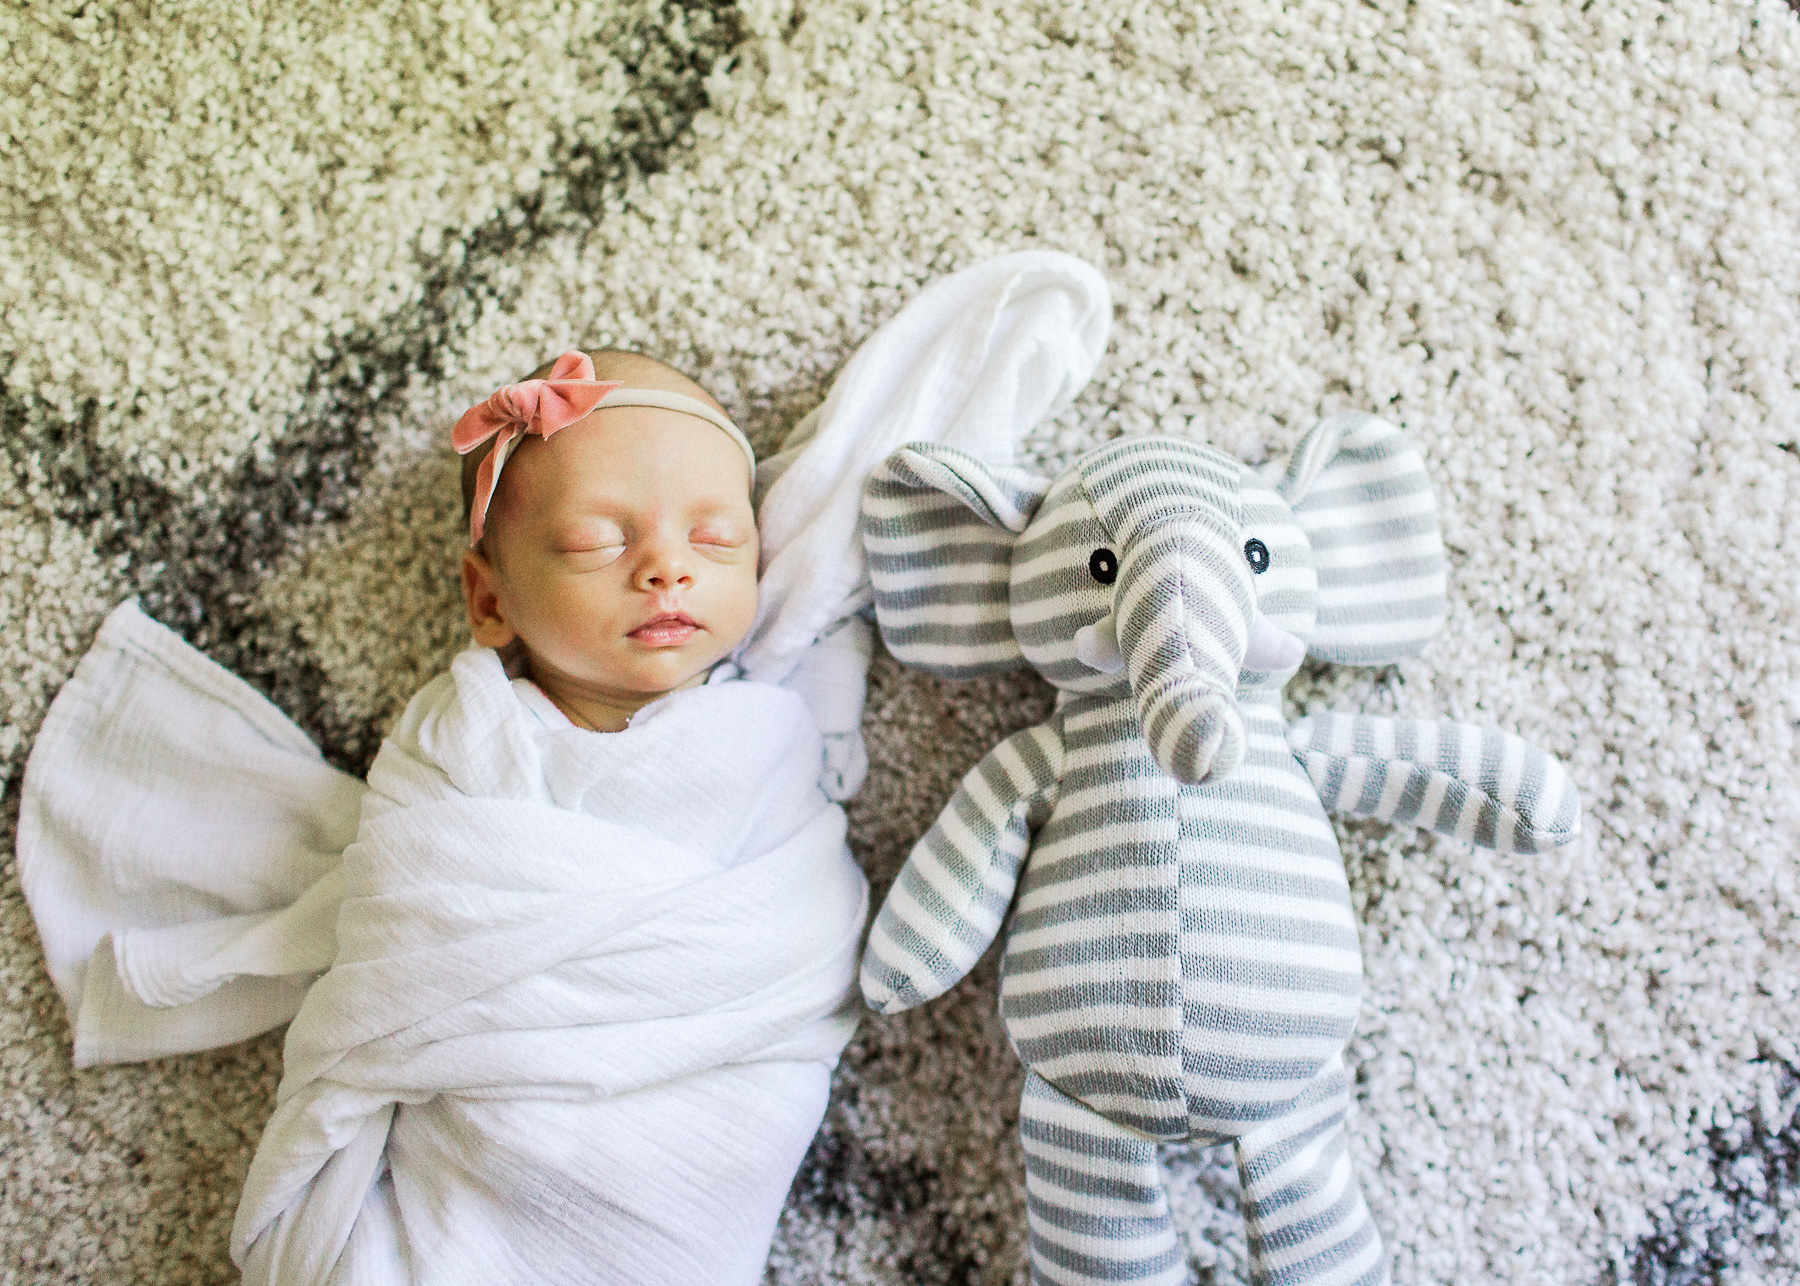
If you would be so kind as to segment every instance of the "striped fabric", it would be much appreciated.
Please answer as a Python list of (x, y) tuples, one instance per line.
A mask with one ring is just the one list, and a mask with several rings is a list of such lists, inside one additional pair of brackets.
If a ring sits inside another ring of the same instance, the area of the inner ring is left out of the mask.
[(1021, 1101), (1020, 1128), (1026, 1167), (1026, 1186), (1034, 1282), (1073, 1286), (1100, 1281), (1127, 1281), (1148, 1286), (1181, 1286), (1188, 1281), (1186, 1259), (1176, 1235), (1158, 1166), (1155, 1143), (1112, 1122), (1055, 1087), (1034, 1071), (1028, 1071)]
[(885, 644), (898, 660), (950, 678), (970, 678), (1018, 667), (1024, 661), (1008, 613), (1008, 578), (1014, 542), (1042, 498), (1046, 483), (1020, 470), (993, 468), (964, 452), (930, 443), (895, 451), (870, 477), (863, 494), (861, 529), (875, 594), (884, 605), (877, 618)]
[(1024, 1064), (1090, 1107), (1144, 1135), (1166, 1139), (1186, 1138), (1188, 1115), (1182, 1079), (1183, 1002), (1179, 929), (1180, 841), (1179, 786), (1152, 761), (1127, 697), (1088, 696), (1068, 700), (1053, 719), (1063, 745), (1063, 777), (1054, 806), (1033, 840), (1002, 960), (1001, 1010), (1010, 1036)]
[(1352, 1170), (1343, 1125), (1350, 1098), (1349, 1077), (1336, 1056), (1283, 1116), (1235, 1140), (1254, 1281), (1260, 1286), (1382, 1286), (1389, 1277), (1382, 1243)]
[(1009, 1036), (1029, 1072), (1021, 1110), (1035, 1283), (1182, 1282), (1186, 1274), (1155, 1165), (1155, 1139), (1231, 1140), (1238, 1150), (1257, 1282), (1375, 1286), (1388, 1278), (1380, 1241), (1348, 1162), (1342, 1127), (1350, 1090), (1340, 1058), (1361, 1002), (1361, 958), (1347, 881), (1327, 810), (1413, 821), (1522, 851), (1574, 838), (1577, 801), (1554, 760), (1501, 733), (1335, 715), (1284, 725), (1280, 690), (1295, 671), (1243, 669), (1253, 617), (1337, 656), (1387, 660), (1421, 646), (1442, 617), (1443, 562), (1418, 456), (1395, 429), (1369, 417), (1338, 417), (1308, 435), (1280, 479), (1263, 479), (1213, 449), (1167, 438), (1120, 439), (1086, 456), (1049, 487), (935, 447), (898, 452), (868, 485), (864, 517), (882, 634), (903, 661), (954, 676), (1029, 662), (1063, 693), (1049, 722), (1011, 737), (974, 768), (906, 863), (872, 930), (861, 977), (869, 1004), (890, 1013), (938, 996), (962, 978), (1006, 925), (1000, 1004)]
[(1354, 1026), (1361, 998), (1362, 973), (1356, 923), (1334, 830), (1311, 784), (1285, 744), (1277, 691), (1240, 694), (1250, 747), (1239, 770), (1222, 780), (1181, 790), (1181, 952), (1184, 963), (1183, 1076), (1191, 1133), (1231, 1138), (1289, 1111), (1341, 1050)]
[[(1280, 493), (1256, 474), (1246, 472), (1242, 494), (1245, 516), (1244, 538), (1261, 540), (1271, 555), (1267, 571), (1254, 577), (1257, 609), (1275, 625), (1302, 639), (1311, 639), (1316, 621), (1319, 581), (1309, 541)], [(1260, 688), (1272, 686), (1278, 690), (1287, 681), (1287, 673), (1246, 671), (1240, 675), (1239, 685)]]
[(1506, 853), (1538, 853), (1572, 842), (1580, 833), (1578, 794), (1564, 769), (1551, 755), (1502, 730), (1446, 721), (1411, 720), (1352, 714), (1326, 714), (1299, 719), (1287, 730), (1287, 745), (1305, 769), (1326, 807), (1339, 815), (1408, 824)]
[(1222, 451), (1183, 439), (1162, 437), (1123, 437), (1093, 451), (1076, 463), (1075, 469), (1103, 527), (1118, 540), (1129, 546), (1172, 523), (1204, 523), (1233, 538), (1244, 524), (1240, 494), (1244, 465)]
[(1253, 574), (1243, 555), (1244, 508), (1239, 497), (1245, 469), (1238, 461), (1212, 448), (1172, 438), (1122, 438), (1084, 457), (1075, 467), (1101, 525), (1111, 536), (1120, 555), (1114, 606), (1115, 630), (1151, 754), (1177, 781), (1195, 783), (1214, 773), (1230, 773), (1243, 755), (1243, 729), (1232, 699), (1254, 609)]
[(1244, 733), (1234, 700), (1235, 681), (1247, 648), (1254, 603), (1250, 575), (1235, 541), (1215, 538), (1202, 527), (1184, 524), (1126, 547), (1115, 614), (1117, 642), (1125, 659), (1142, 733), (1156, 762), (1180, 782), (1191, 784), (1232, 771), (1242, 759)]
[(1009, 591), (1013, 606), (1011, 624), (1026, 661), (1061, 690), (1072, 692), (1129, 691), (1124, 673), (1099, 671), (1080, 660), (1077, 638), (1082, 631), (1112, 617), (1113, 587), (1099, 583), (1090, 569), (1096, 550), (1118, 551), (1112, 535), (1102, 526), (1077, 472), (1072, 470), (1053, 483), (1027, 529), (1012, 548)]
[(1056, 796), (1064, 767), (1060, 733), (1053, 722), (1012, 735), (971, 770), (926, 836), (914, 848), (875, 920), (863, 961), (861, 983), (867, 1003), (883, 1013), (899, 1012), (941, 995), (969, 972), (997, 934), (1013, 895), (1032, 830), (1041, 825)]
[(1322, 421), (1296, 448), (1277, 487), (1306, 535), (1318, 572), (1317, 624), (1307, 639), (1309, 653), (1322, 660), (1357, 665), (1389, 664), (1419, 652), (1441, 627), (1446, 609), (1446, 568), (1432, 489), (1422, 456), (1398, 428), (1369, 414), (1344, 414)]

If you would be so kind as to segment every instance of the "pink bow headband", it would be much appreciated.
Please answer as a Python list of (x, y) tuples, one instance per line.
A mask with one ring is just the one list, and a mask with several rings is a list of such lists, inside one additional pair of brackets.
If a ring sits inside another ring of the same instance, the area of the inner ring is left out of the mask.
[(548, 377), (504, 386), (483, 402), (466, 411), (452, 431), (452, 445), (459, 454), (467, 454), (491, 438), (497, 438), (494, 447), (478, 468), (470, 517), (470, 546), (480, 541), (487, 512), (507, 458), (526, 434), (534, 433), (546, 439), (598, 409), (620, 406), (649, 406), (680, 412), (708, 421), (732, 437), (744, 452), (753, 476), (756, 465), (754, 451), (746, 437), (727, 417), (695, 398), (661, 390), (626, 388), (620, 381), (595, 381), (593, 362), (585, 353), (571, 350), (557, 359)]

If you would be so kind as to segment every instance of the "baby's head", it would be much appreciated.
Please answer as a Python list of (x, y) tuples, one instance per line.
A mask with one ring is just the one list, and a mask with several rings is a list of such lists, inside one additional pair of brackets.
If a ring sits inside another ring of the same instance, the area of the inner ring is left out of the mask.
[[(607, 350), (592, 355), (593, 371), (576, 371), (578, 355), (566, 355), (555, 368), (621, 387), (612, 402), (580, 414), (602, 394), (590, 383), (514, 386), (470, 413), (458, 427), (458, 449), (464, 449), (463, 496), (475, 541), (463, 559), (462, 578), (475, 640), (481, 645), (521, 653), (530, 676), (576, 721), (614, 729), (644, 704), (697, 679), (741, 641), (757, 613), (758, 536), (751, 500), (752, 470), (748, 446), (715, 401), (694, 382), (651, 357)], [(497, 423), (487, 408), (529, 408), (535, 396), (549, 435), (527, 432), (506, 451), (504, 430), (469, 449), (467, 440)], [(628, 404), (647, 391), (690, 399), (688, 409)], [(484, 461), (498, 450), (502, 466), (483, 514)], [(573, 421), (555, 428), (558, 410)]]

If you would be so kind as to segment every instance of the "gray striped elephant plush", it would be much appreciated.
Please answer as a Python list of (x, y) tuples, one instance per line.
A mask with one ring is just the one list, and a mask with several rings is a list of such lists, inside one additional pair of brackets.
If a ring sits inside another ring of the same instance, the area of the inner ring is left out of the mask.
[(1368, 415), (1324, 420), (1266, 477), (1216, 449), (1172, 437), (1123, 437), (1089, 454), (1051, 483), (938, 446), (906, 447), (885, 460), (865, 488), (862, 522), (882, 637), (899, 660), (953, 678), (1030, 665), (1060, 690), (1052, 719), (1009, 738), (978, 763), (908, 859), (874, 923), (860, 975), (868, 1004), (890, 1014), (943, 994), (969, 971), (1011, 914), (1002, 967), (1002, 1017), (1027, 1074), (1021, 1111), (1034, 1283), (1182, 1283), (1187, 1275), (1155, 1159), (1158, 1140), (1232, 1141), (1238, 1161), (1257, 1283), (1384, 1283), (1387, 1261), (1347, 1155), (1343, 1123), (1350, 1089), (1341, 1054), (1358, 1014), (1362, 970), (1356, 922), (1329, 813), (1407, 822), (1514, 853), (1566, 844), (1579, 833), (1578, 796), (1555, 760), (1511, 735), (1466, 725), (1335, 713), (1285, 723), (1280, 692), (1306, 654), (1345, 664), (1386, 664), (1419, 650), (1443, 621), (1445, 568), (1432, 492), (1419, 454), (1396, 427)]

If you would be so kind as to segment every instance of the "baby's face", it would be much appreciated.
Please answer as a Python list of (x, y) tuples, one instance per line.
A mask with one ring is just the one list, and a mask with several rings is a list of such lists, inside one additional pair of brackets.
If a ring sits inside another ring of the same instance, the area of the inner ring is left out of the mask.
[[(734, 440), (701, 419), (657, 408), (623, 407), (596, 413), (546, 439), (529, 439), (505, 465), (484, 540), (501, 618), (530, 654), (534, 676), (599, 697), (629, 698), (670, 691), (709, 668), (741, 642), (757, 612), (758, 535), (751, 503), (749, 465)], [(478, 626), (477, 641), (496, 648), (512, 640), (482, 637)]]

